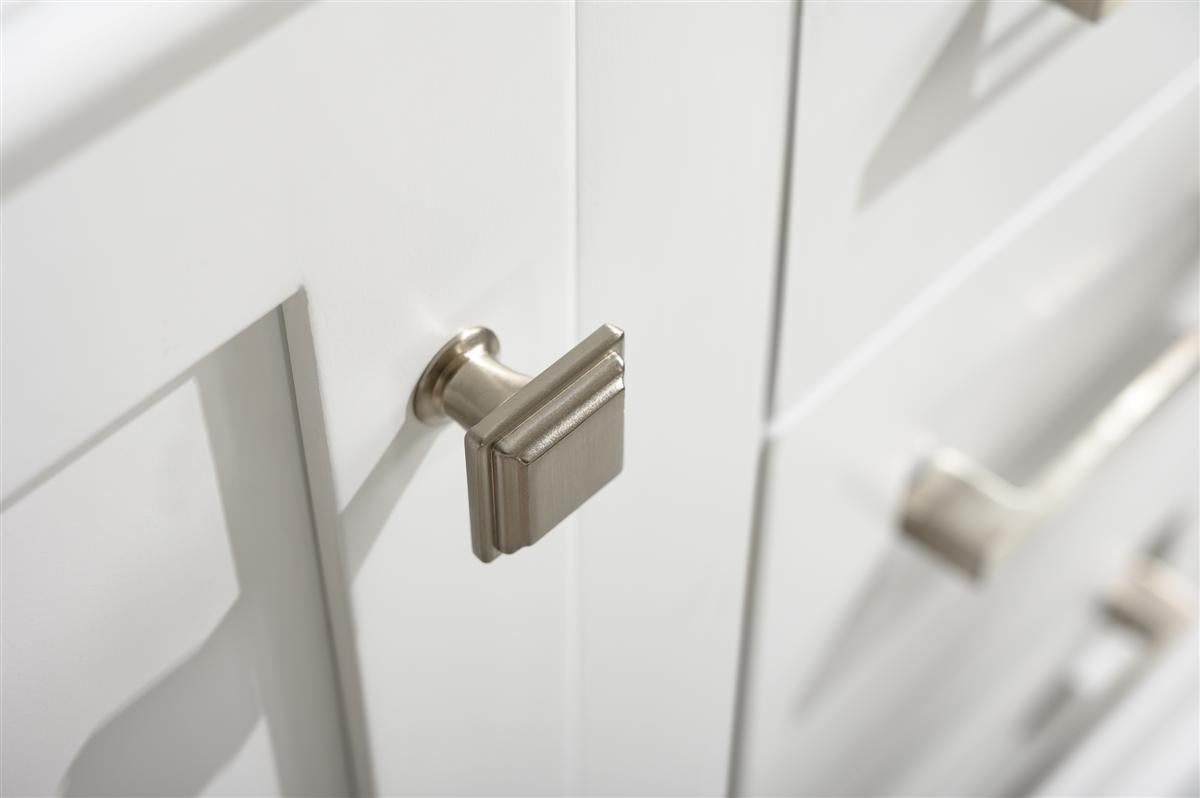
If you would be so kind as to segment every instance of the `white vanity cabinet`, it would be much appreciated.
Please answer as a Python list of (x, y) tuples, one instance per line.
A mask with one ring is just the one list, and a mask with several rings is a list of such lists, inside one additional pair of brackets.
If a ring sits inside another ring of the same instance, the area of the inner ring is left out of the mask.
[[(1196, 386), (1187, 380), (982, 582), (974, 583), (902, 530), (906, 493), (936, 447), (954, 446), (1016, 484), (1035, 473), (1195, 319), (1197, 5), (1133, 0), (1095, 25), (1046, 0), (859, 3), (825, 0), (762, 2), (93, 2), (14, 0), (0, 4), (0, 359), (0, 795), (469, 795), (980, 794), (1149, 784), (1138, 771), (1101, 771), (1092, 752), (1128, 747), (1107, 718), (1159, 718), (1134, 700), (1179, 669), (1177, 647), (1141, 645), (1110, 619), (1111, 590), (1147, 558), (1185, 565), (1196, 551)], [(475, 557), (462, 428), (423, 424), (412, 405), (414, 387), (438, 349), (467, 327), (491, 328), (512, 371), (538, 376), (602, 324), (619, 326), (623, 413), (622, 472), (536, 544), (486, 564)], [(1102, 688), (1061, 698), (1111, 648), (1126, 659)]]
[[(628, 6), (557, 3), (11, 3), (4, 4), (3, 255), (3, 794), (85, 793), (536, 794), (635, 792), (719, 794), (726, 782), (778, 231), (794, 12), (791, 4)], [(535, 547), (485, 566), (471, 554), (461, 430), (426, 428), (411, 415), (408, 399), (427, 360), (459, 328), (485, 324), (499, 335), (506, 364), (535, 375), (603, 321), (627, 331), (628, 387), (625, 473)], [(699, 426), (725, 425), (728, 446), (714, 461)], [(722, 384), (711, 385), (707, 364), (725, 362)]]

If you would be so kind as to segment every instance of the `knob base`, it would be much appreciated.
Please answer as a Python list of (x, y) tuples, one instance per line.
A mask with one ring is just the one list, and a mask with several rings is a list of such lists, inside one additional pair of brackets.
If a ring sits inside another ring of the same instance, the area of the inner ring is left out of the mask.
[(452, 420), (446, 404), (446, 390), (452, 378), (465, 366), (473, 360), (481, 356), (493, 357), (499, 353), (500, 347), (498, 338), (493, 331), (485, 327), (471, 327), (460, 331), (442, 346), (426, 366), (414, 390), (412, 402), (414, 414), (424, 423), (431, 426), (442, 425)]

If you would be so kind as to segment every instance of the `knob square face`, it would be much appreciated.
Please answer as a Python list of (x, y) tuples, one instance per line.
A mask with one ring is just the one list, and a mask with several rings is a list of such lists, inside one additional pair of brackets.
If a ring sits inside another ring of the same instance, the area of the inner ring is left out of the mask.
[(466, 432), (465, 442), (473, 547), (477, 556), (486, 563), (502, 553), (510, 554), (536, 542), (619, 473), (623, 464), (624, 386), (623, 332), (606, 324), (524, 386)]

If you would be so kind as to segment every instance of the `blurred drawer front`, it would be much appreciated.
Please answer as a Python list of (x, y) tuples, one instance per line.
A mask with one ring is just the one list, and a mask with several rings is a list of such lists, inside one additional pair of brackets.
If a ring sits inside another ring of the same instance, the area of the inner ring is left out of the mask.
[(1056, 744), (1046, 698), (1094, 639), (1109, 636), (1097, 610), (1107, 589), (1178, 514), (1193, 514), (1197, 459), (1196, 379), (1192, 377), (984, 582), (973, 583), (899, 530), (898, 518), (915, 469), (932, 447), (949, 442), (1022, 485), (1185, 330), (1194, 326), (1197, 261), (1197, 93), (1193, 76), (1111, 146), (1108, 160), (1043, 211), (1020, 237), (998, 250), (859, 371), (807, 410), (775, 424), (755, 589), (736, 786), (738, 794), (1006, 794), (1037, 775), (1041, 755)]
[(806, 3), (801, 35), (786, 297), (776, 405), (783, 410), (804, 399), (817, 383), (940, 275), (952, 270), (988, 235), (1001, 236), (1102, 139), (1175, 78), (1196, 68), (1198, 7), (1196, 3), (1128, 3), (1095, 25), (1052, 2), (976, 2)]

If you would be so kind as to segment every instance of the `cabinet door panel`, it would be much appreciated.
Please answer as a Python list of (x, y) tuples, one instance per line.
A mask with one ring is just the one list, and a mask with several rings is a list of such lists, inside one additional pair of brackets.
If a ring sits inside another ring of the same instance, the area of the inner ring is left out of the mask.
[[(561, 792), (564, 689), (563, 531), (512, 564), (486, 569), (470, 555), (461, 444), (456, 435), (423, 428), (408, 417), (409, 392), (430, 355), (461, 326), (486, 324), (498, 331), (511, 366), (536, 372), (572, 344), (571, 250), (573, 90), (571, 7), (563, 4), (225, 3), (208, 12), (166, 16), (157, 5), (114, 3), (74, 16), (42, 5), (5, 9), (5, 44), (24, 35), (76, 45), (96, 76), (62, 88), (71, 96), (56, 104), (25, 88), (39, 75), (34, 62), (5, 60), (5, 92), (29, 104), (6, 108), (5, 120), (38, 118), (54, 147), (6, 149), (4, 197), (3, 476), (6, 507), (14, 508), (78, 456), (90, 439), (174, 384), (196, 362), (285, 299), (306, 455), (344, 681), (361, 786), (385, 792)], [(171, 44), (131, 42), (130, 30)]]
[(4, 757), (0, 786), (4, 795), (346, 794), (351, 784), (340, 710), (280, 314), (275, 310), (188, 372), (187, 376), (91, 445), (60, 472), (9, 508), (3, 515), (0, 602), (3, 633)]

